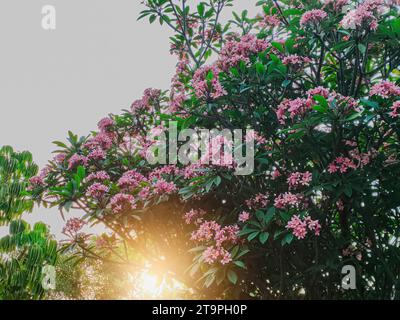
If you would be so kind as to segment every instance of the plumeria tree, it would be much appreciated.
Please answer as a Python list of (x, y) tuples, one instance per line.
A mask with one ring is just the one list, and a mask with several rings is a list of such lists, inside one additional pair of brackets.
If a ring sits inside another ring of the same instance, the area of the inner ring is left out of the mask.
[[(209, 297), (252, 298), (399, 298), (400, 290), (399, 210), (400, 200), (396, 181), (399, 174), (400, 49), (400, 25), (398, 1), (371, 0), (359, 1), (257, 1), (261, 13), (252, 19), (247, 12), (234, 13), (231, 21), (224, 23), (220, 20), (222, 9), (232, 5), (232, 1), (210, 0), (193, 7), (186, 1), (148, 0), (140, 17), (166, 25), (174, 31), (170, 51), (178, 57), (177, 69), (169, 91), (149, 89), (122, 114), (109, 116), (99, 122), (99, 131), (81, 139), (69, 132), (68, 143), (56, 142), (59, 148), (41, 176), (32, 180), (32, 198), (41, 203), (58, 207), (63, 212), (75, 207), (85, 213), (80, 220), (67, 225), (66, 233), (78, 253), (104, 260), (112, 252), (117, 262), (131, 266), (139, 261), (120, 248), (128, 247), (161, 273), (167, 273)], [(250, 141), (255, 143), (255, 169), (250, 175), (236, 175), (236, 161), (178, 164), (170, 156), (168, 165), (153, 164), (145, 157), (163, 134), (170, 138), (172, 134), (166, 127), (173, 121), (179, 130), (190, 128), (255, 130), (246, 134), (242, 146)], [(103, 223), (111, 233), (98, 238), (95, 246), (79, 230), (84, 223)], [(356, 267), (357, 289), (345, 291), (341, 286), (341, 270), (346, 264)]]

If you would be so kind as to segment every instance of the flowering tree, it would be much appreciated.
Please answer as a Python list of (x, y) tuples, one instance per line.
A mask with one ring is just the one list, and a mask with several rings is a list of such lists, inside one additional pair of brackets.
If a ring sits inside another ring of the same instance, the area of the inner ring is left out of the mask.
[[(55, 142), (60, 148), (41, 176), (32, 181), (32, 197), (42, 203), (59, 206), (62, 211), (77, 208), (86, 212), (81, 221), (70, 224), (67, 231), (73, 245), (83, 254), (103, 258), (119, 244), (133, 249), (156, 267), (193, 286), (204, 285), (206, 295), (230, 297), (285, 298), (398, 298), (400, 289), (399, 198), (396, 178), (399, 174), (398, 145), (400, 100), (400, 25), (398, 1), (371, 0), (359, 1), (258, 1), (263, 13), (251, 19), (246, 11), (224, 25), (220, 20), (221, 10), (233, 2), (228, 0), (211, 0), (201, 3), (193, 10), (186, 1), (147, 0), (141, 16), (168, 26), (173, 29), (171, 52), (179, 58), (169, 93), (150, 88), (122, 114), (109, 116), (99, 122), (99, 131), (87, 137), (78, 138), (70, 132), (68, 144)], [(166, 121), (175, 121), (180, 129), (199, 127), (210, 129), (254, 129), (256, 133), (246, 135), (246, 141), (254, 141), (256, 146), (254, 173), (246, 176), (235, 175), (235, 163), (153, 165), (144, 158), (162, 132), (170, 136), (165, 126)], [(113, 234), (98, 239), (97, 247), (89, 246), (79, 230), (83, 222), (105, 224)], [(344, 291), (340, 285), (342, 267), (350, 264), (356, 267), (357, 290)], [(131, 264), (130, 256), (117, 252), (121, 263)]]

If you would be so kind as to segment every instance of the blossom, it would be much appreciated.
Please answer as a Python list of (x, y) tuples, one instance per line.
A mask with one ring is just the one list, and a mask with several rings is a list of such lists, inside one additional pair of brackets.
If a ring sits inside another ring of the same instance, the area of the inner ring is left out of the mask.
[(218, 66), (214, 64), (210, 66), (204, 66), (196, 70), (192, 81), (192, 85), (195, 91), (197, 97), (201, 98), (202, 97), (207, 97), (209, 96), (215, 99), (227, 94), (226, 90), (223, 87), (218, 78), (219, 76), (220, 70)]
[(287, 208), (290, 207), (298, 207), (300, 203), (301, 199), (302, 198), (298, 195), (289, 192), (285, 192), (287, 193), (281, 194), (275, 198), (274, 205), (276, 208), (281, 209)]
[(241, 222), (245, 222), (249, 220), (250, 219), (250, 215), (249, 212), (243, 211), (239, 216), (238, 221)]
[(250, 62), (250, 55), (265, 51), (271, 45), (268, 41), (264, 39), (258, 39), (254, 34), (248, 34), (243, 36), (238, 40), (234, 39), (227, 41), (221, 51), (218, 63), (222, 70), (227, 71), (232, 67), (236, 66), (241, 60), (246, 63)]
[(209, 246), (203, 253), (203, 257), (205, 262), (211, 264), (215, 263), (218, 260), (223, 265), (230, 263), (232, 260), (231, 254), (224, 248), (223, 247), (219, 247)]
[(113, 120), (109, 118), (104, 118), (98, 122), (98, 127), (101, 133), (102, 132), (107, 132), (110, 128), (111, 127), (116, 124), (115, 123), (114, 120)]
[(78, 218), (70, 218), (66, 223), (65, 227), (63, 228), (62, 233), (68, 235), (72, 235), (77, 233), (83, 228), (86, 223), (82, 219)]
[(269, 26), (272, 27), (280, 26), (281, 22), (278, 15), (271, 14), (273, 15), (263, 15), (265, 16), (260, 19), (262, 19), (259, 24), (261, 28), (265, 28)]
[(315, 9), (308, 11), (303, 14), (300, 20), (300, 25), (304, 26), (317, 25), (323, 20), (327, 17), (327, 13), (323, 10), (318, 9)]
[(399, 117), (400, 104), (400, 100), (398, 101), (397, 101), (392, 105), (390, 115), (392, 118), (396, 118)]
[(122, 189), (127, 191), (131, 191), (141, 184), (142, 182), (146, 182), (147, 180), (143, 175), (135, 170), (132, 170), (125, 172), (122, 176), (118, 181), (118, 186)]
[(137, 100), (132, 103), (131, 108), (132, 113), (134, 113), (138, 111), (150, 110), (151, 106), (160, 98), (161, 94), (161, 90), (150, 88), (149, 88), (144, 91), (143, 96), (141, 99)]
[(34, 189), (35, 188), (41, 187), (45, 186), (45, 183), (43, 177), (39, 175), (40, 176), (35, 176), (29, 179), (30, 186), (28, 187), (28, 191), (30, 191)]
[(384, 98), (395, 97), (400, 96), (400, 87), (393, 83), (385, 80), (378, 83), (373, 86), (370, 91), (369, 95), (372, 96), (376, 95), (381, 97)]
[(108, 133), (100, 133), (95, 136), (91, 138), (85, 143), (84, 147), (85, 147), (91, 150), (96, 149), (98, 149), (107, 150), (111, 148), (113, 143), (112, 135)]
[(168, 182), (163, 179), (160, 179), (153, 185), (155, 194), (170, 194), (176, 191), (177, 189), (176, 185), (172, 182)]
[(90, 197), (92, 197), (99, 200), (100, 199), (109, 191), (109, 188), (106, 186), (100, 183), (95, 183), (88, 187), (87, 191), (87, 195)]
[(307, 57), (298, 56), (297, 54), (291, 54), (293, 55), (286, 56), (283, 58), (282, 63), (286, 65), (290, 65), (299, 66), (303, 64), (304, 63), (310, 63), (311, 61), (311, 59)]
[(76, 167), (76, 166), (81, 165), (86, 166), (88, 161), (87, 157), (84, 156), (79, 154), (73, 154), (68, 161), (68, 169), (70, 170)]
[(106, 154), (105, 153), (102, 149), (98, 148), (96, 148), (89, 152), (88, 156), (87, 157), (88, 160), (95, 160), (93, 161), (104, 160), (106, 158)]
[(382, 13), (384, 1), (382, 0), (364, 0), (358, 7), (354, 9), (349, 11), (343, 18), (340, 24), (344, 29), (350, 29), (354, 30), (358, 28), (367, 28), (371, 30), (376, 30), (378, 25), (377, 20), (377, 16)]
[(291, 174), (290, 175), (287, 180), (289, 187), (293, 188), (301, 185), (302, 186), (309, 186), (312, 179), (312, 174), (308, 171), (303, 173), (299, 172), (295, 172)]
[(112, 197), (110, 202), (111, 208), (114, 213), (119, 213), (124, 210), (134, 210), (136, 207), (134, 195), (119, 193)]
[(259, 193), (256, 196), (250, 199), (245, 201), (245, 202), (249, 209), (255, 209), (264, 208), (268, 205), (269, 201), (268, 199), (268, 195)]
[(202, 222), (202, 218), (200, 218), (206, 214), (207, 213), (203, 210), (197, 210), (193, 209), (186, 213), (185, 213), (184, 217), (186, 224), (196, 223), (197, 224), (201, 222)]
[(95, 181), (93, 180), (99, 181), (110, 180), (110, 177), (108, 173), (104, 171), (100, 171), (92, 173), (86, 177), (86, 181), (88, 182)]
[(64, 162), (67, 156), (65, 153), (58, 153), (53, 159), (56, 163), (61, 164)]
[(316, 236), (319, 236), (320, 234), (321, 225), (320, 225), (318, 220), (313, 220), (308, 216), (303, 219), (305, 220), (303, 220), (298, 216), (300, 215), (294, 215), (288, 223), (287, 222), (286, 228), (292, 230), (294, 236), (298, 239), (304, 239), (307, 234), (307, 229), (311, 231), (313, 231)]
[(295, 116), (299, 115), (303, 115), (308, 108), (306, 99), (298, 98), (297, 99), (291, 100), (285, 99), (278, 107), (277, 112), (276, 110), (277, 117), (281, 124), (284, 124), (286, 119), (287, 119), (286, 114), (288, 111), (292, 120)]

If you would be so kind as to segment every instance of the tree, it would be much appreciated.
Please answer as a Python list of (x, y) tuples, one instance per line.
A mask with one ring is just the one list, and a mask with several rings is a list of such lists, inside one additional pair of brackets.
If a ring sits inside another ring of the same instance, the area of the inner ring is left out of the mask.
[[(223, 26), (219, 20), (220, 11), (233, 1), (215, 0), (201, 3), (193, 11), (185, 1), (148, 0), (141, 16), (168, 25), (176, 33), (172, 40), (172, 51), (179, 59), (169, 94), (160, 90), (149, 89), (122, 114), (109, 116), (99, 122), (99, 131), (81, 139), (69, 132), (69, 143), (55, 142), (60, 148), (40, 183), (32, 186), (32, 199), (58, 207), (63, 211), (76, 207), (86, 212), (82, 219), (91, 223), (104, 223), (113, 233), (112, 240), (135, 251), (154, 266), (195, 287), (208, 297), (301, 298), (399, 298), (399, 198), (396, 178), (400, 169), (398, 158), (400, 91), (400, 18), (395, 1), (372, 0), (356, 1), (259, 1), (263, 14), (249, 19), (248, 13), (234, 14), (234, 19)], [(235, 163), (153, 165), (146, 161), (146, 154), (164, 133), (169, 137), (167, 121), (176, 121), (179, 130), (190, 128), (244, 129), (251, 128), (256, 131), (247, 135), (241, 147), (250, 141), (256, 144), (254, 173), (246, 176), (234, 175)], [(353, 264), (357, 271), (357, 290), (345, 291), (340, 285), (342, 266)], [(104, 257), (115, 250), (111, 244), (99, 251), (72, 235), (71, 241), (80, 248), (82, 254)], [(119, 254), (119, 263), (132, 264), (130, 257)], [(213, 52), (215, 56), (214, 62), (207, 62)]]

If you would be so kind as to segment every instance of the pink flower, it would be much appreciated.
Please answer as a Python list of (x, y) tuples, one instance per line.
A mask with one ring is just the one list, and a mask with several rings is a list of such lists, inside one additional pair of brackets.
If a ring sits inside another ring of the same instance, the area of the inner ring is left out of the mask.
[(268, 195), (259, 193), (253, 198), (245, 201), (245, 202), (249, 209), (253, 209), (255, 210), (260, 208), (264, 208), (268, 205), (269, 201), (268, 199)]
[(372, 96), (376, 95), (381, 97), (384, 98), (395, 97), (400, 96), (400, 87), (393, 83), (385, 80), (386, 81), (382, 81), (379, 83), (374, 85), (371, 89), (369, 95)]
[(248, 34), (243, 36), (238, 40), (234, 39), (227, 41), (223, 48), (221, 50), (220, 57), (218, 63), (222, 70), (227, 71), (232, 67), (236, 66), (241, 60), (246, 63), (250, 62), (250, 56), (264, 51), (269, 47), (270, 47), (270, 43), (266, 40), (262, 39), (258, 39), (254, 34)]
[(318, 220), (312, 220), (310, 217), (306, 216), (303, 221), (298, 215), (294, 215), (288, 223), (287, 222), (286, 228), (292, 230), (294, 236), (298, 239), (304, 239), (307, 234), (307, 229), (314, 232), (315, 235), (318, 236), (320, 235), (321, 225), (320, 225)]
[(137, 100), (132, 103), (131, 108), (132, 113), (134, 113), (138, 111), (150, 110), (152, 105), (153, 104), (160, 98), (161, 94), (161, 90), (149, 88), (144, 91), (143, 96), (141, 99)]
[(383, 0), (365, 0), (355, 9), (349, 11), (343, 18), (340, 24), (344, 29), (350, 29), (354, 30), (358, 28), (367, 28), (371, 30), (376, 30), (378, 26), (377, 17), (381, 14), (383, 9), (384, 9), (383, 4), (384, 4)]
[(223, 265), (230, 263), (232, 260), (231, 254), (225, 249), (222, 247), (217, 247), (209, 246), (203, 253), (203, 257), (206, 263), (212, 264), (219, 260), (219, 262)]
[(309, 11), (308, 11), (303, 14), (300, 21), (300, 25), (304, 26), (317, 25), (328, 16), (326, 12), (322, 10), (318, 9), (314, 9)]
[(397, 101), (392, 105), (390, 115), (392, 118), (396, 118), (399, 117), (400, 104), (400, 100), (398, 101)]
[(202, 222), (202, 217), (207, 213), (203, 210), (197, 210), (193, 209), (186, 213), (185, 213), (184, 217), (186, 224), (196, 223), (197, 224), (201, 222)]
[(73, 236), (73, 235), (78, 233), (84, 226), (86, 224), (82, 219), (76, 218), (72, 218), (67, 221), (65, 226), (62, 231), (62, 233), (68, 235)]
[(111, 208), (114, 213), (119, 213), (125, 210), (134, 210), (136, 207), (135, 199), (132, 195), (128, 194), (118, 193), (120, 194), (117, 194), (113, 197), (112, 198), (110, 202)]
[(312, 179), (312, 174), (308, 171), (303, 173), (299, 172), (295, 172), (291, 174), (287, 180), (288, 183), (290, 188), (294, 188), (300, 186), (309, 186)]
[(168, 182), (163, 179), (160, 179), (153, 185), (155, 194), (170, 194), (176, 191), (177, 190), (176, 185), (172, 182)]
[(85, 144), (84, 147), (85, 147), (91, 150), (99, 148), (103, 150), (107, 150), (111, 148), (113, 143), (113, 137), (111, 134), (107, 133), (99, 133), (94, 137), (90, 138)]
[(305, 237), (307, 233), (307, 223), (301, 220), (301, 219), (298, 215), (294, 215), (288, 223), (287, 222), (286, 228), (292, 230), (293, 234), (296, 238), (301, 239), (305, 238)]
[(110, 180), (110, 177), (107, 172), (103, 171), (100, 171), (92, 173), (86, 177), (86, 182), (90, 182), (95, 180), (97, 181), (101, 181)]
[(68, 161), (68, 169), (70, 170), (74, 168), (79, 165), (87, 166), (88, 160), (85, 156), (77, 154), (73, 154)]
[(43, 177), (39, 175), (40, 176), (35, 176), (29, 179), (30, 186), (27, 187), (28, 191), (32, 191), (33, 189), (45, 186), (45, 183)]
[(62, 164), (65, 160), (67, 155), (64, 153), (59, 153), (54, 157), (54, 161), (59, 164)]
[(274, 206), (278, 209), (284, 209), (290, 207), (299, 207), (301, 201), (301, 197), (299, 195), (293, 194), (289, 192), (285, 192), (287, 193), (281, 194), (276, 198), (275, 197)]
[(241, 222), (245, 222), (249, 220), (250, 218), (250, 214), (248, 212), (244, 211), (239, 215), (238, 221)]
[(147, 180), (144, 176), (135, 170), (132, 170), (125, 172), (122, 176), (118, 181), (118, 186), (123, 190), (127, 191), (131, 191), (138, 187), (142, 182), (146, 182)]
[(111, 127), (116, 124), (115, 123), (114, 120), (113, 120), (109, 118), (103, 118), (103, 119), (99, 121), (98, 126), (99, 130), (104, 133), (108, 131), (109, 131), (110, 127)]
[(100, 183), (95, 183), (88, 187), (87, 191), (87, 195), (90, 197), (92, 197), (98, 200), (102, 198), (109, 190), (110, 189), (106, 186)]
[[(201, 98), (201, 97), (205, 98), (210, 97), (216, 99), (227, 94), (227, 93), (219, 81), (219, 76), (220, 70), (217, 65), (212, 65), (210, 66), (204, 66), (196, 70), (196, 71), (193, 77), (192, 84), (195, 91), (197, 97)], [(212, 75), (211, 79), (207, 77), (210, 75)]]
[(307, 57), (304, 57), (293, 54), (294, 55), (290, 55), (283, 58), (282, 63), (286, 65), (289, 65), (300, 66), (304, 63), (310, 63), (311, 61), (311, 59)]
[(96, 148), (89, 152), (89, 153), (86, 159), (95, 161), (104, 160), (106, 158), (106, 154), (105, 153), (102, 149), (98, 148)]

